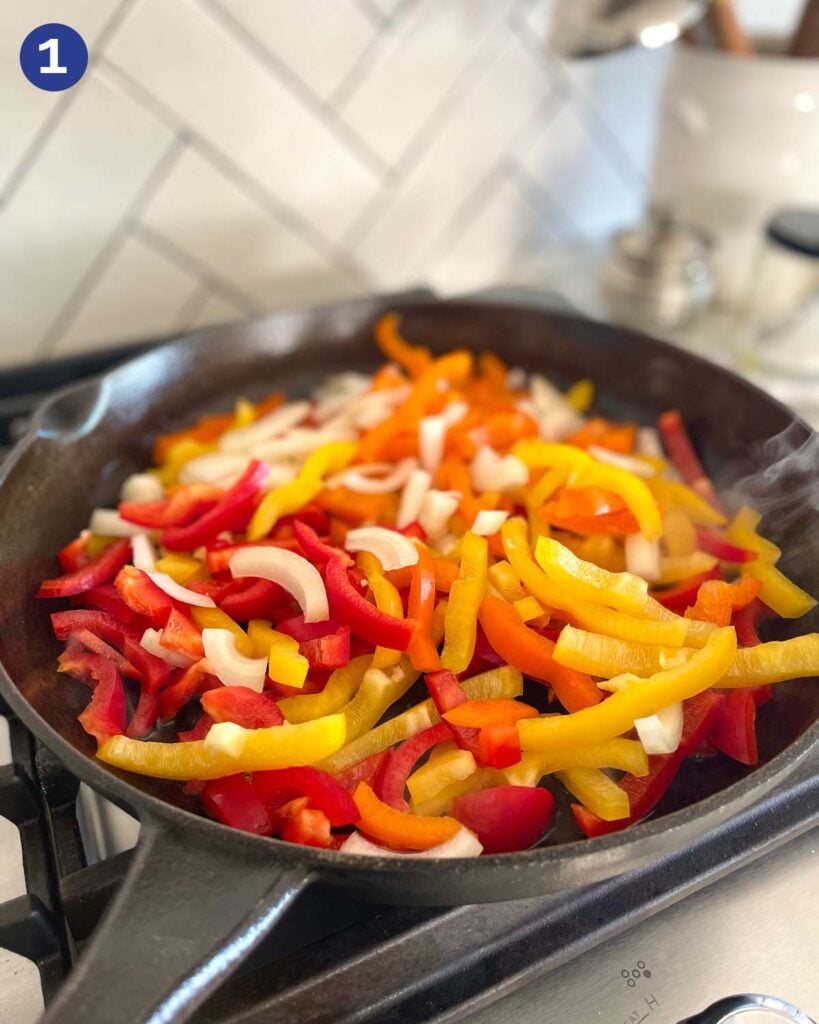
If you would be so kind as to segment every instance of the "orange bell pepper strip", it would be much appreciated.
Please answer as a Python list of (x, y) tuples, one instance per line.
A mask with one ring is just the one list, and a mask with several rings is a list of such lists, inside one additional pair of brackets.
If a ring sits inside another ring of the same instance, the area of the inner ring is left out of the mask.
[(639, 531), (635, 517), (626, 507), (622, 499), (613, 492), (597, 487), (563, 488), (558, 495), (544, 506), (542, 513), (547, 522), (554, 527), (578, 533), (622, 536)]
[[(458, 570), (458, 565), (443, 558), (430, 557), (434, 574), (436, 591), (443, 593), (449, 593), (452, 584), (457, 576)], [(404, 567), (399, 569), (391, 570), (385, 574), (387, 579), (399, 590), (405, 590), (411, 586), (414, 567)]]
[(441, 666), (440, 657), (436, 646), (433, 642), (431, 632), (432, 622), (436, 599), (435, 571), (431, 554), (425, 545), (418, 543), (418, 561), (411, 568), (411, 576), (407, 607), (408, 617), (418, 622), (418, 627), (407, 652), (415, 670), (426, 672), (437, 671)]
[(399, 369), (392, 363), (385, 364), (376, 371), (372, 378), (371, 385), (371, 391), (380, 391), (406, 384), (406, 379)]
[[(236, 418), (235, 412), (204, 417), (193, 426), (176, 432), (159, 436), (155, 442), (152, 455), (153, 462), (158, 465), (166, 462), (173, 448), (179, 441), (190, 440), (203, 444), (215, 441), (233, 425)], [(274, 410), (284, 402), (285, 396), (278, 391), (268, 396), (254, 407), (254, 418), (258, 418)]]
[[(385, 578), (380, 562), (371, 552), (363, 551), (358, 554), (357, 562), (359, 567), (365, 574), (378, 610), (396, 618), (403, 618), (404, 614), (403, 602), (397, 588)], [(400, 660), (401, 652), (387, 647), (376, 646), (372, 663), (372, 668), (386, 668), (396, 664)]]
[(351, 526), (358, 526), (367, 521), (383, 522), (390, 518), (395, 504), (394, 496), (382, 494), (361, 494), (351, 491), (345, 487), (336, 487), (323, 490), (316, 496), (316, 504), (324, 511)]
[(699, 587), (695, 604), (687, 609), (685, 614), (687, 618), (714, 623), (718, 626), (730, 626), (733, 612), (744, 608), (757, 597), (762, 587), (759, 581), (749, 576), (742, 576), (739, 581), (730, 584), (719, 580), (708, 580)]
[(559, 664), (554, 658), (555, 644), (523, 623), (513, 605), (488, 593), (482, 601), (479, 616), (479, 621), (490, 644), (500, 657), (518, 669), (526, 676), (550, 685), (561, 704), (571, 712), (594, 705), (602, 699), (601, 692), (589, 676)]
[(391, 312), (382, 316), (375, 324), (374, 333), (376, 343), (388, 360), (399, 365), (413, 379), (420, 377), (432, 360), (430, 350), (423, 346), (414, 346), (404, 340), (399, 332), (400, 317), (397, 313)]
[(537, 717), (538, 713), (537, 709), (514, 699), (498, 698), (499, 699), (470, 700), (447, 711), (442, 716), (448, 723), (461, 727), (481, 728), (496, 723), (513, 723), (522, 719)]
[(637, 425), (632, 423), (623, 423), (615, 424), (601, 417), (592, 417), (576, 432), (568, 439), (568, 443), (584, 448), (596, 446), (624, 454), (630, 454), (633, 450), (636, 437)]
[(361, 816), (356, 826), (369, 837), (390, 847), (399, 849), (426, 850), (445, 842), (454, 837), (462, 826), (455, 819), (443, 817), (428, 817), (399, 811), (382, 802), (366, 782), (360, 782), (353, 794), (353, 799)]

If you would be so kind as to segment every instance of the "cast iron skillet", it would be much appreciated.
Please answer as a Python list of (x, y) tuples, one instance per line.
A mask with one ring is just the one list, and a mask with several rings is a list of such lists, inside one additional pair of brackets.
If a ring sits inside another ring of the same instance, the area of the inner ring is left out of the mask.
[[(225, 408), (238, 393), (256, 397), (276, 387), (298, 395), (333, 371), (372, 368), (376, 360), (370, 325), (385, 303), (364, 301), (296, 313), (282, 313), (251, 324), (200, 332), (137, 359), (103, 377), (65, 390), (45, 404), (3, 470), (0, 492), (0, 612), (2, 618), (0, 691), (28, 727), (80, 778), (139, 817), (143, 827), (132, 868), (91, 944), (47, 1015), (47, 1020), (91, 1024), (183, 1021), (267, 933), (303, 889), (319, 877), (381, 902), (435, 904), (494, 901), (567, 890), (622, 872), (679, 847), (757, 799), (791, 768), (819, 750), (819, 687), (801, 682), (784, 684), (762, 716), (762, 764), (748, 774), (719, 757), (686, 771), (654, 819), (621, 834), (580, 842), (566, 814), (539, 848), (517, 854), (446, 863), (350, 857), (330, 851), (308, 849), (233, 831), (199, 815), (179, 786), (119, 773), (93, 760), (93, 743), (75, 720), (86, 698), (85, 689), (53, 671), (57, 650), (47, 619), (56, 604), (32, 599), (40, 579), (55, 574), (54, 552), (86, 524), (90, 507), (114, 503), (121, 479), (145, 464), (152, 437), (207, 411)], [(757, 473), (779, 459), (778, 468), (742, 484), (770, 513), (764, 525), (785, 546), (784, 569), (809, 590), (819, 591), (818, 503), (809, 501), (815, 467), (810, 449), (817, 438), (784, 408), (740, 379), (673, 348), (633, 333), (586, 321), (522, 308), (425, 302), (405, 307), (405, 334), (440, 351), (459, 345), (497, 350), (508, 362), (544, 372), (561, 384), (588, 375), (600, 386), (603, 411), (648, 422), (666, 407), (680, 405), (715, 477)], [(815, 619), (777, 627), (781, 636), (817, 627)]]

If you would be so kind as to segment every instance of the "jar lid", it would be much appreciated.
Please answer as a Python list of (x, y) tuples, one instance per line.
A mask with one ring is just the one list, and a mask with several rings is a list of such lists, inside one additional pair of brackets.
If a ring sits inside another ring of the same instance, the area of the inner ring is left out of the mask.
[(770, 240), (792, 251), (815, 258), (819, 256), (819, 210), (807, 208), (782, 209), (770, 219), (767, 225), (767, 235)]

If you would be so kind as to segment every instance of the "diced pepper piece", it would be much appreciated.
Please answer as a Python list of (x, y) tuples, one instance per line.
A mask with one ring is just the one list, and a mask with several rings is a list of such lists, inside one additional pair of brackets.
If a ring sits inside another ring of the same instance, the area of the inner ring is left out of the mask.
[(233, 828), (260, 835), (269, 836), (273, 834), (273, 827), (266, 810), (246, 778), (239, 773), (207, 782), (201, 792), (201, 799), (205, 808), (212, 817)]
[(287, 823), (281, 833), (283, 839), (288, 842), (306, 846), (321, 848), (332, 848), (334, 844), (329, 821), (326, 815), (318, 809), (304, 807), (298, 809)]
[(202, 694), (201, 703), (204, 710), (214, 722), (232, 722), (247, 729), (266, 728), (283, 724), (285, 719), (276, 702), (266, 694), (257, 692), (242, 686), (223, 686), (214, 688)]
[(562, 770), (556, 773), (558, 779), (572, 795), (587, 809), (605, 821), (614, 821), (628, 817), (630, 813), (629, 801), (627, 793), (611, 779), (599, 768), (576, 767)]
[(487, 854), (505, 853), (526, 850), (538, 842), (548, 829), (553, 815), (554, 799), (548, 790), (535, 787), (507, 786), (496, 786), (487, 789), (459, 796), (452, 801), (452, 812), (455, 818), (477, 835), (479, 841)]
[(310, 766), (302, 766), (254, 773), (251, 781), (254, 791), (265, 806), (275, 805), (296, 795), (307, 796), (311, 805), (326, 815), (332, 827), (342, 827), (354, 824), (359, 816), (355, 803), (347, 789), (336, 779), (328, 773)]
[(479, 608), (486, 592), (487, 580), (487, 540), (468, 531), (462, 539), (460, 568), (456, 579), (451, 586), (445, 621), (445, 639), (441, 659), (442, 666), (456, 673), (465, 671), (472, 659), (474, 652)]
[(499, 769), (505, 769), (518, 763), (522, 756), (519, 734), (514, 723), (499, 722), (487, 725), (479, 730), (476, 758), (481, 765)]
[(42, 598), (50, 598), (67, 597), (85, 592), (106, 583), (115, 577), (120, 570), (131, 558), (131, 543), (129, 538), (124, 538), (114, 542), (95, 558), (81, 567), (60, 577), (42, 581), (36, 596)]
[(396, 849), (425, 850), (451, 839), (459, 831), (460, 825), (455, 819), (425, 817), (397, 810), (382, 802), (365, 782), (360, 782), (353, 795), (360, 815), (358, 828), (372, 839)]

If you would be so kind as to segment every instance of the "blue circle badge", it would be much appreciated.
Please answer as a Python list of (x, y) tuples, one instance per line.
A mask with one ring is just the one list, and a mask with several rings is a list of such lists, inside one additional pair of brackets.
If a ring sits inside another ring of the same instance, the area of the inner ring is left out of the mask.
[(28, 80), (37, 88), (48, 91), (62, 91), (76, 84), (85, 72), (88, 62), (88, 52), (85, 42), (78, 32), (69, 26), (58, 23), (46, 23), (32, 30), (23, 41), (20, 51), (20, 62), (22, 70)]

